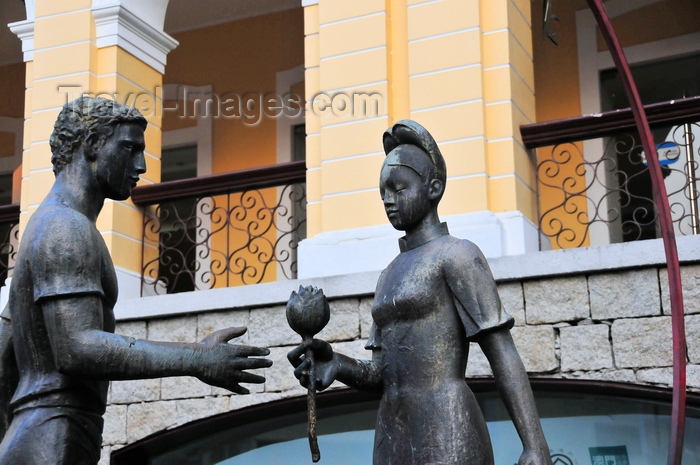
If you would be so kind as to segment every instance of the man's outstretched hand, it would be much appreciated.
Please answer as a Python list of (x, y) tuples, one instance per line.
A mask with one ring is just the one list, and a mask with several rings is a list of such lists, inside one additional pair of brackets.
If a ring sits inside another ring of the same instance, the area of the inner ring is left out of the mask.
[(230, 340), (241, 336), (247, 331), (247, 327), (232, 327), (214, 332), (203, 339), (200, 343), (203, 347), (201, 354), (201, 364), (196, 377), (207, 384), (227, 389), (238, 394), (248, 394), (249, 390), (243, 387), (238, 383), (264, 383), (266, 379), (262, 376), (246, 372), (243, 370), (266, 368), (272, 366), (272, 361), (264, 358), (249, 358), (269, 355), (269, 349), (243, 345), (228, 344)]

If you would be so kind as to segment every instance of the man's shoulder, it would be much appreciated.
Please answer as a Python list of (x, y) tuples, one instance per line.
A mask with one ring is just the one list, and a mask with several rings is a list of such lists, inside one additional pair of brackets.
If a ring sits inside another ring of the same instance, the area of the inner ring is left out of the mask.
[(27, 229), (27, 234), (39, 235), (43, 238), (56, 238), (60, 240), (70, 240), (77, 236), (81, 236), (80, 232), (94, 229), (93, 225), (87, 217), (81, 213), (69, 207), (59, 204), (42, 204), (36, 212), (31, 216)]
[(43, 257), (43, 253), (51, 253), (55, 248), (78, 253), (85, 250), (94, 244), (93, 231), (95, 227), (88, 218), (79, 212), (64, 205), (42, 205), (32, 216), (23, 235), (20, 250), (25, 248), (27, 253), (36, 257)]

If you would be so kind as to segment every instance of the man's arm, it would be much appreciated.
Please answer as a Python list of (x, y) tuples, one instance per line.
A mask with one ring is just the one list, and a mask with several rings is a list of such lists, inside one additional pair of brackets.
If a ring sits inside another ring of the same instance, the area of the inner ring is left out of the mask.
[(519, 460), (517, 465), (552, 465), (548, 446), (541, 426), (534, 399), (525, 368), (516, 349), (509, 330), (505, 328), (500, 328), (485, 333), (478, 338), (478, 342), (489, 361), (493, 372), (496, 384), (523, 444), (524, 451)]
[(101, 297), (94, 295), (85, 295), (45, 299), (41, 301), (42, 307), (56, 366), (61, 373), (108, 380), (140, 379), (173, 376), (194, 376), (206, 383), (241, 393), (249, 392), (238, 383), (264, 383), (264, 377), (242, 371), (271, 366), (271, 360), (247, 357), (269, 355), (269, 349), (229, 344), (228, 339), (242, 335), (246, 328), (233, 328), (215, 333), (200, 343), (172, 343), (137, 340), (103, 331), (103, 314)]
[(10, 321), (2, 316), (0, 316), (0, 441), (4, 435), (11, 419), (11, 416), (9, 404), (17, 386), (19, 375), (16, 363), (12, 339), (12, 329)]

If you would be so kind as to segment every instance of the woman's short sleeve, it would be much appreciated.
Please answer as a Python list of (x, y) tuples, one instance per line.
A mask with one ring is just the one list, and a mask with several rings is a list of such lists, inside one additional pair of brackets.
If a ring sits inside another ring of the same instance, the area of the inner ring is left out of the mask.
[(485, 257), (476, 245), (466, 240), (456, 240), (452, 246), (445, 252), (444, 271), (447, 282), (453, 296), (454, 302), (465, 329), (467, 338), (475, 338), (483, 332), (503, 327), (508, 328), (513, 327), (514, 321), (503, 309), (494, 279)]

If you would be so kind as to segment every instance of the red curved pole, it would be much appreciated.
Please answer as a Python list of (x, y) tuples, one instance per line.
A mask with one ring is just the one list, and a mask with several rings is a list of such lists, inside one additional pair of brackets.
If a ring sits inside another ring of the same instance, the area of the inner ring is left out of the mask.
[(686, 390), (686, 346), (684, 322), (684, 309), (678, 256), (667, 194), (652, 135), (636, 86), (634, 82), (625, 56), (601, 0), (587, 0), (610, 51), (627, 94), (648, 162), (654, 195), (657, 207), (665, 251), (668, 271), (671, 302), (673, 345), (673, 391), (671, 437), (667, 465), (681, 465), (685, 420)]

